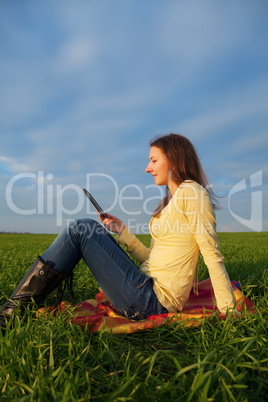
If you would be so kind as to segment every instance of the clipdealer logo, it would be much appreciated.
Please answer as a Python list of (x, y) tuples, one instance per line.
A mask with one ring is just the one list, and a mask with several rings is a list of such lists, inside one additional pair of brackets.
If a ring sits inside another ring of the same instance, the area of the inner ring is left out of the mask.
[[(43, 171), (38, 171), (37, 173), (27, 172), (15, 175), (9, 181), (6, 187), (5, 196), (7, 204), (10, 210), (18, 215), (22, 215), (26, 216), (33, 215), (56, 215), (56, 226), (62, 226), (64, 216), (74, 216), (80, 213), (86, 202), (86, 210), (87, 214), (96, 214), (96, 212), (83, 194), (82, 187), (72, 183), (64, 185), (53, 183), (54, 176), (51, 172), (46, 175)], [(91, 192), (92, 185), (92, 181), (106, 180), (106, 182), (109, 186), (109, 195), (113, 202), (108, 206), (104, 210), (109, 213), (118, 205), (121, 211), (128, 215), (139, 215), (143, 212), (149, 215), (153, 214), (148, 205), (152, 201), (158, 200), (158, 203), (163, 196), (162, 188), (158, 188), (153, 184), (148, 185), (143, 189), (135, 184), (129, 184), (120, 188), (117, 182), (112, 176), (102, 173), (88, 173), (86, 176), (86, 188)], [(30, 180), (35, 186), (36, 203), (34, 208), (22, 208), (17, 204), (16, 189), (17, 183), (25, 179)], [(66, 192), (71, 192), (77, 196), (77, 203), (71, 208), (67, 208), (64, 203)], [(149, 197), (144, 193), (152, 188), (157, 189), (158, 193), (156, 196)], [(132, 202), (132, 208), (127, 208), (128, 202)], [(133, 193), (129, 196), (129, 189)], [(132, 209), (134, 204), (137, 209)]]
[(254, 173), (249, 176), (250, 181), (251, 197), (251, 203), (250, 218), (246, 219), (240, 216), (232, 210), (231, 205), (231, 198), (236, 194), (247, 189), (246, 178), (243, 179), (233, 186), (228, 195), (228, 207), (229, 211), (234, 218), (240, 223), (246, 227), (254, 231), (258, 232), (262, 231), (262, 191), (260, 188), (262, 185), (262, 172), (261, 170)]
[[(28, 172), (15, 175), (9, 181), (6, 187), (5, 196), (7, 204), (10, 210), (19, 215), (51, 215), (56, 214), (56, 222), (57, 226), (62, 226), (64, 214), (72, 217), (81, 212), (86, 200), (82, 192), (82, 188), (76, 184), (72, 184), (62, 185), (53, 183), (55, 177), (51, 172), (46, 175), (41, 170), (36, 173)], [(234, 185), (229, 192), (228, 197), (228, 209), (233, 218), (239, 223), (252, 230), (258, 232), (262, 231), (263, 222), (262, 221), (262, 171), (260, 170), (243, 179)], [(152, 184), (147, 186), (143, 189), (135, 184), (129, 184), (120, 189), (117, 182), (112, 176), (102, 173), (88, 173), (86, 176), (86, 187), (90, 190), (92, 187), (92, 180), (97, 179), (108, 180), (110, 187), (110, 195), (113, 194), (113, 203), (105, 210), (110, 213), (117, 204), (123, 213), (132, 216), (139, 216), (142, 212), (150, 216), (153, 211), (149, 210), (148, 205), (152, 202), (159, 202), (164, 196), (163, 189)], [(18, 182), (25, 179), (32, 180), (36, 187), (37, 202), (34, 208), (20, 208), (16, 202), (16, 186)], [(250, 218), (246, 219), (233, 210), (232, 205), (232, 200), (235, 195), (246, 190), (250, 190), (251, 197), (250, 204)], [(72, 208), (67, 208), (64, 204), (63, 200), (67, 191), (71, 191), (77, 195), (77, 204)], [(156, 196), (150, 197), (143, 190), (147, 191), (151, 188), (156, 188), (159, 192)], [(87, 214), (96, 213), (90, 207), (89, 203), (87, 203)], [(127, 195), (130, 188), (136, 194), (131, 196)], [(125, 204), (131, 201), (132, 207), (127, 209)], [(133, 226), (135, 219), (130, 219), (130, 226)], [(194, 192), (191, 198), (195, 199), (197, 196)], [(249, 179), (250, 186), (246, 186)], [(204, 207), (201, 201), (200, 208)], [(148, 231), (148, 223), (146, 227)]]

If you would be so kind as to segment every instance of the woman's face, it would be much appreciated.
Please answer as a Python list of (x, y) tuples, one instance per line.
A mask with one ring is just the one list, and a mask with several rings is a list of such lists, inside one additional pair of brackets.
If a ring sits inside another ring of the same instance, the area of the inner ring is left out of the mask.
[(169, 165), (168, 161), (160, 149), (154, 146), (152, 146), (150, 150), (149, 159), (150, 161), (148, 165), (145, 170), (145, 172), (150, 173), (151, 173), (154, 179), (157, 186), (164, 185), (165, 185), (169, 186), (170, 176), (170, 172)]

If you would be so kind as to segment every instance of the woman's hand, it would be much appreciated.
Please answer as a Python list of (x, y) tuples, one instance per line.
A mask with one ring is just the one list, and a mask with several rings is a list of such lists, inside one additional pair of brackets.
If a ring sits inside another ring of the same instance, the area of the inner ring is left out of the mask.
[(119, 234), (121, 234), (125, 227), (124, 223), (118, 218), (107, 213), (105, 213), (107, 217), (102, 217), (98, 211), (98, 213), (100, 219), (104, 225), (109, 231)]

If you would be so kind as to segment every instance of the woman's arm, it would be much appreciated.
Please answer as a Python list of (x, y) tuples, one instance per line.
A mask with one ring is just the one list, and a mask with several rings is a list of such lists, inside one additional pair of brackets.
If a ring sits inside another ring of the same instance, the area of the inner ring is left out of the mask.
[(222, 312), (226, 312), (227, 309), (233, 309), (235, 302), (231, 284), (224, 263), (224, 259), (221, 254), (216, 231), (216, 223), (214, 209), (208, 192), (200, 186), (196, 184), (193, 189), (189, 188), (182, 189), (184, 193), (182, 199), (184, 212), (189, 223), (191, 232), (194, 234), (195, 238), (208, 269), (215, 295), (218, 309)]
[(126, 226), (118, 238), (118, 243), (123, 245), (127, 247), (127, 251), (129, 252), (131, 256), (141, 263), (142, 263), (149, 257), (151, 250), (153, 246), (153, 240), (152, 238), (150, 246), (149, 248), (144, 245), (138, 238), (129, 231), (127, 227)]

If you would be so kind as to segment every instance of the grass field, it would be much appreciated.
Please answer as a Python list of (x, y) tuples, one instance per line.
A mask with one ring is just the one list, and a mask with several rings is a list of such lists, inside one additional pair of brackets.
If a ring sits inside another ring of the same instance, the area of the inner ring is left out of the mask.
[[(246, 315), (235, 319), (229, 316), (226, 321), (216, 319), (203, 321), (199, 327), (186, 328), (179, 324), (172, 324), (134, 334), (114, 335), (105, 332), (90, 334), (83, 332), (79, 326), (68, 324), (65, 317), (58, 317), (51, 322), (48, 318), (37, 319), (34, 314), (28, 314), (15, 320), (14, 328), (7, 330), (5, 336), (0, 332), (0, 401), (7, 401), (96, 401), (247, 401), (268, 401), (268, 344), (267, 340), (268, 298), (267, 282), (268, 246), (268, 233), (219, 233), (219, 239), (222, 253), (225, 257), (225, 263), (231, 280), (238, 280), (243, 286), (244, 292), (256, 304), (257, 314), (253, 316)], [(11, 293), (33, 261), (39, 255), (48, 247), (55, 236), (51, 235), (11, 234), (0, 234), (0, 299), (1, 305)], [(82, 260), (75, 269), (74, 290), (75, 302), (94, 297), (97, 291), (97, 285)], [(208, 275), (207, 269), (201, 259), (199, 280), (206, 279)], [(146, 244), (150, 242), (150, 237), (144, 235), (139, 237)], [(50, 295), (46, 303), (51, 306), (54, 302), (54, 295)], [(71, 300), (71, 296), (67, 293), (64, 298)]]

